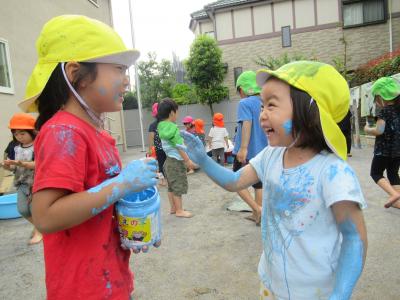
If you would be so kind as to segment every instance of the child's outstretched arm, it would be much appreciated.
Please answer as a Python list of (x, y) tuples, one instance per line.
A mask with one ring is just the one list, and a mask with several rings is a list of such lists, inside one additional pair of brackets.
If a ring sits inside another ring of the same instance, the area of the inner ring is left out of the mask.
[(333, 292), (329, 299), (332, 300), (346, 300), (350, 299), (354, 288), (361, 274), (365, 262), (367, 247), (367, 233), (362, 212), (356, 203), (349, 201), (341, 201), (332, 205), (332, 210), (336, 220), (339, 229), (343, 237), (338, 265), (336, 269), (335, 283)]
[(240, 171), (234, 172), (221, 166), (208, 156), (200, 139), (185, 131), (181, 131), (181, 135), (184, 139), (186, 147), (179, 146), (181, 149), (186, 151), (191, 160), (198, 164), (211, 179), (219, 185), (229, 191), (238, 191), (248, 187), (258, 182), (259, 179), (253, 167), (249, 164), (239, 170)]
[(137, 192), (157, 184), (156, 174), (157, 170), (157, 162), (153, 159), (147, 159), (145, 160), (136, 160), (129, 163), (121, 172), (118, 176), (111, 178), (96, 186), (84, 192), (72, 193), (69, 190), (52, 188), (41, 190), (33, 194), (32, 209), (33, 222), (39, 231), (45, 233), (50, 233), (67, 229), (80, 224), (108, 208), (122, 197), (132, 192)]

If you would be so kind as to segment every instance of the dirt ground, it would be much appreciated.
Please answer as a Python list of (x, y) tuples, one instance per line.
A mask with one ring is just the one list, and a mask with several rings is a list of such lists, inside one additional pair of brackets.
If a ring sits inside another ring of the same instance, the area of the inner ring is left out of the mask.
[[(249, 213), (231, 212), (226, 207), (236, 199), (235, 194), (224, 191), (209, 180), (202, 171), (189, 176), (189, 193), (184, 199), (184, 206), (196, 215), (191, 219), (180, 219), (168, 214), (168, 201), (165, 188), (161, 188), (163, 237), (161, 248), (151, 249), (149, 253), (131, 256), (131, 267), (135, 274), (135, 299), (257, 299), (259, 283), (257, 272), (257, 266), (261, 250), (261, 241), (260, 228), (243, 218)], [(363, 274), (351, 299), (374, 299), (378, 300), (400, 299), (400, 280), (398, 273), (400, 262), (398, 255), (400, 247), (400, 210), (382, 208), (387, 196), (377, 187), (369, 176), (369, 169), (372, 156), (372, 147), (353, 151), (353, 157), (348, 160), (358, 175), (369, 207), (365, 212), (369, 240), (367, 260)], [(45, 299), (44, 271), (42, 251), (42, 245), (32, 246), (26, 245), (32, 226), (22, 219), (0, 220), (0, 299)], [(123, 162), (144, 156), (139, 149), (131, 149), (123, 155)]]

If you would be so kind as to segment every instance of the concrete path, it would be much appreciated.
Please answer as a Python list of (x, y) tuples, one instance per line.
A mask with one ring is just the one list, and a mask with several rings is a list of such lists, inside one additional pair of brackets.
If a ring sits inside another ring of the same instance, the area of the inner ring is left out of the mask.
[[(169, 207), (165, 188), (161, 188), (162, 203), (163, 235), (162, 246), (158, 249), (151, 249), (149, 253), (131, 256), (131, 266), (135, 273), (136, 299), (256, 299), (259, 285), (257, 266), (261, 250), (260, 228), (243, 218), (249, 213), (230, 212), (225, 209), (235, 198), (234, 194), (225, 191), (215, 185), (201, 172), (189, 176), (189, 193), (184, 199), (184, 206), (196, 215), (191, 219), (180, 219), (168, 214)], [(348, 160), (358, 175), (369, 206), (365, 212), (369, 241), (368, 254), (365, 268), (352, 299), (400, 300), (400, 279), (398, 275), (400, 268), (400, 260), (398, 256), (400, 249), (400, 210), (382, 208), (387, 197), (375, 184), (369, 176), (369, 169), (372, 156), (372, 147), (353, 151), (353, 157)], [(22, 219), (0, 221), (0, 299), (45, 299), (44, 272), (42, 250), (42, 245), (30, 247), (26, 245), (32, 227)], [(145, 157), (138, 149), (131, 149), (122, 155), (125, 163), (131, 159)]]

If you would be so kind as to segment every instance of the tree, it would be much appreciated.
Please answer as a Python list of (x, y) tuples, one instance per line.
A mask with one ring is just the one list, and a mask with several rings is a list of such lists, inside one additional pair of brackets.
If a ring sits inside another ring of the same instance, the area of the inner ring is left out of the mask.
[(309, 58), (304, 55), (299, 53), (295, 53), (291, 55), (285, 52), (285, 53), (278, 57), (274, 57), (270, 55), (266, 58), (258, 57), (255, 61), (255, 63), (259, 65), (267, 68), (273, 70), (275, 70), (282, 66), (286, 64), (294, 61), (305, 60), (310, 60), (314, 61), (317, 60), (315, 57), (311, 58)]
[(137, 109), (138, 108), (138, 104), (136, 96), (136, 93), (134, 93), (129, 91), (124, 94), (123, 110)]
[(171, 61), (163, 59), (161, 62), (157, 62), (157, 58), (155, 53), (149, 52), (147, 61), (142, 61), (138, 63), (140, 85), (141, 99), (144, 107), (151, 107), (152, 103), (158, 102), (163, 98), (172, 96), (172, 88), (176, 82), (174, 74), (172, 70)]
[(178, 105), (192, 104), (198, 102), (198, 98), (195, 92), (193, 87), (188, 84), (184, 83), (177, 83), (174, 87), (172, 91), (172, 96)]
[(200, 103), (207, 104), (210, 108), (212, 116), (213, 114), (213, 103), (219, 103), (228, 96), (228, 89), (222, 85), (225, 73), (224, 66), (222, 62), (222, 52), (214, 39), (206, 35), (199, 35), (192, 44), (190, 50), (190, 55), (186, 63), (187, 77), (193, 84)]

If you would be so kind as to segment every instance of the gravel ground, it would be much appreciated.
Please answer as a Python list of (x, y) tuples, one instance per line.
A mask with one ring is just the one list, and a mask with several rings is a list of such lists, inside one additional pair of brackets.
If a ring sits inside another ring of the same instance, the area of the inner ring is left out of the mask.
[[(191, 219), (180, 219), (168, 214), (169, 207), (165, 188), (161, 188), (163, 233), (162, 246), (147, 253), (132, 256), (131, 267), (135, 274), (135, 299), (257, 299), (259, 283), (257, 272), (257, 265), (261, 251), (260, 228), (243, 218), (249, 213), (230, 212), (225, 208), (236, 199), (235, 194), (227, 192), (216, 186), (201, 171), (189, 176), (189, 193), (184, 199), (184, 207), (196, 215)], [(365, 213), (369, 242), (366, 266), (352, 299), (400, 299), (400, 280), (398, 276), (400, 261), (396, 255), (400, 248), (400, 238), (396, 228), (400, 228), (400, 210), (382, 208), (387, 197), (374, 183), (368, 174), (372, 155), (372, 147), (353, 151), (353, 157), (348, 160), (358, 175), (369, 206)], [(45, 299), (44, 273), (42, 245), (30, 246), (25, 245), (32, 228), (24, 219), (0, 220), (0, 299)], [(145, 156), (138, 149), (129, 149), (123, 156), (124, 162)]]

